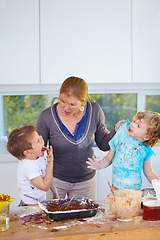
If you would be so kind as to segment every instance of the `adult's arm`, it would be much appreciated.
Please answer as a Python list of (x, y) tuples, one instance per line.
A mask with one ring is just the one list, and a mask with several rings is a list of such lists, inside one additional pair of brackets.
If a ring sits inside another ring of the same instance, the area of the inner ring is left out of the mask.
[(115, 128), (110, 132), (108, 130), (106, 125), (105, 124), (105, 116), (100, 106), (97, 103), (97, 108), (96, 115), (92, 117), (95, 117), (97, 122), (97, 129), (95, 133), (95, 141), (99, 149), (103, 150), (101, 151), (106, 151), (110, 149), (109, 142), (113, 137), (115, 134), (116, 133)]
[[(126, 122), (126, 120), (121, 120), (116, 124), (111, 132), (109, 132), (105, 123), (105, 116), (100, 106), (97, 103), (97, 110), (95, 116), (92, 116), (96, 118), (97, 124), (97, 129), (95, 133), (95, 141), (99, 149), (103, 150), (101, 151), (106, 151), (110, 149), (109, 142), (111, 140), (118, 130), (118, 129), (122, 123)], [(94, 115), (94, 113), (92, 114)]]

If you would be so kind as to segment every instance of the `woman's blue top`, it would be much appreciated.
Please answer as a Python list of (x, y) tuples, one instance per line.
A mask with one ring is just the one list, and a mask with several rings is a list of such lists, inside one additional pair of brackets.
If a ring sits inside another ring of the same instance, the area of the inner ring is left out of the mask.
[(87, 102), (85, 114), (84, 115), (80, 121), (76, 124), (76, 127), (74, 135), (73, 136), (70, 132), (62, 122), (59, 117), (57, 111), (57, 105), (58, 103), (54, 105), (55, 112), (58, 120), (60, 124), (60, 127), (63, 133), (67, 134), (70, 138), (76, 141), (80, 139), (82, 136), (85, 130), (87, 122), (88, 116), (88, 104)]

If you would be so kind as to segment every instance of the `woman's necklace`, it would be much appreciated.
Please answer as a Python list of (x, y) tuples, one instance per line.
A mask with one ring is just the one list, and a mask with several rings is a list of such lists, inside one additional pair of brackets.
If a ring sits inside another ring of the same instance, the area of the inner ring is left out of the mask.
[[(90, 106), (90, 111), (89, 115), (88, 124), (85, 134), (83, 137), (76, 141), (72, 140), (63, 133), (54, 115), (53, 111), (54, 107), (52, 105), (50, 109), (51, 109), (51, 114), (54, 121), (57, 127), (63, 136), (66, 140), (74, 145), (77, 145), (83, 142), (87, 136), (88, 134), (88, 132), (90, 128), (92, 113), (92, 106), (90, 102), (88, 102)], [(58, 112), (57, 113), (58, 115)]]

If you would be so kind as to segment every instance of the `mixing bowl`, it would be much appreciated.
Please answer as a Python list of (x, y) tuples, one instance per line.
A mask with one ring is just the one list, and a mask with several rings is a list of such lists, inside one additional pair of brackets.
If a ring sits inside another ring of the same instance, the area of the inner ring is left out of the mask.
[(107, 215), (111, 215), (111, 216), (116, 218), (120, 220), (131, 220), (138, 215), (139, 215), (141, 208), (141, 198), (142, 192), (141, 190), (123, 189), (114, 189), (113, 192), (110, 192), (106, 200), (106, 207), (105, 211)]

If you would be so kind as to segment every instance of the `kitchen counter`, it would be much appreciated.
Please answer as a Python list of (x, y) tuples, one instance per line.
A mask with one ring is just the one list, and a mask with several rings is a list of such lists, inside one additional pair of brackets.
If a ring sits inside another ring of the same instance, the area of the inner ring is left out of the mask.
[(86, 218), (66, 220), (60, 221), (51, 221), (41, 210), (38, 206), (16, 207), (11, 209), (10, 218), (10, 225), (9, 229), (3, 232), (0, 232), (0, 239), (7, 240), (15, 240), (19, 239), (24, 240), (49, 240), (53, 239), (60, 240), (98, 240), (100, 239), (105, 240), (110, 239), (127, 240), (138, 239), (152, 240), (150, 239), (159, 240), (160, 238), (160, 221), (153, 222), (144, 220), (142, 216), (142, 210), (140, 215), (135, 218), (131, 221), (121, 221), (114, 219), (107, 219), (104, 213), (104, 202), (100, 202), (100, 208), (95, 216)]

